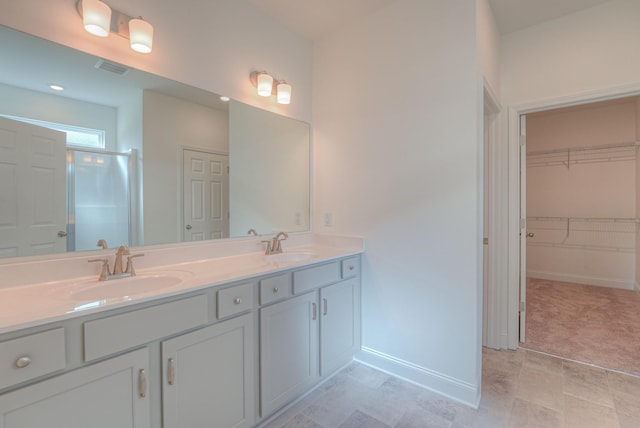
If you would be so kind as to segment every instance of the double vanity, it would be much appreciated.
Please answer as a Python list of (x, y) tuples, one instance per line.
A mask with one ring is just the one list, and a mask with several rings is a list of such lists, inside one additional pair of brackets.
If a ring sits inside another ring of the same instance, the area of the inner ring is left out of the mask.
[[(98, 281), (98, 265), (86, 263), (88, 256), (68, 257), (44, 263), (33, 261), (0, 267), (5, 278), (22, 278), (23, 284), (0, 289), (0, 428), (56, 426), (68, 428), (129, 427), (253, 427), (261, 424), (350, 361), (360, 348), (360, 267), (363, 244), (361, 239), (298, 234), (283, 244), (283, 253), (267, 255), (257, 250), (260, 239), (221, 243), (214, 242), (145, 250), (145, 256), (136, 260), (137, 276), (109, 281)], [(93, 276), (64, 277), (60, 272), (77, 265), (82, 272), (95, 271)], [(48, 271), (53, 280), (27, 283), (29, 279), (37, 281), (36, 267)]]

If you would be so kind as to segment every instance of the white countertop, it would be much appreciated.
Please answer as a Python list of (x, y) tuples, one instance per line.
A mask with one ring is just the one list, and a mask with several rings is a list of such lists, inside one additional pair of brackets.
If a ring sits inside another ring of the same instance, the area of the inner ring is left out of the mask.
[[(98, 281), (98, 275), (73, 277), (50, 281), (41, 281), (13, 286), (0, 287), (0, 334), (97, 312), (173, 296), (200, 289), (331, 260), (338, 258), (362, 253), (364, 249), (362, 239), (308, 235), (310, 239), (298, 239), (295, 247), (284, 246), (284, 252), (302, 252), (310, 254), (309, 258), (301, 261), (281, 262), (269, 262), (262, 252), (251, 252), (169, 264), (165, 263), (149, 263), (136, 269), (136, 278), (126, 278), (107, 281)], [(48, 260), (40, 263), (32, 261), (20, 267), (24, 270), (46, 264), (46, 269), (68, 268), (72, 261), (85, 268), (88, 256), (72, 258), (66, 257), (57, 265)], [(156, 257), (156, 261), (162, 261), (171, 247), (162, 247), (163, 257)], [(19, 274), (16, 265), (7, 265), (15, 276)], [(183, 253), (191, 247), (176, 246), (175, 251)], [(109, 295), (101, 296), (102, 290), (108, 290)], [(223, 247), (224, 243), (211, 243), (218, 247)], [(160, 288), (153, 285), (156, 280)], [(144, 252), (153, 253), (153, 249)]]

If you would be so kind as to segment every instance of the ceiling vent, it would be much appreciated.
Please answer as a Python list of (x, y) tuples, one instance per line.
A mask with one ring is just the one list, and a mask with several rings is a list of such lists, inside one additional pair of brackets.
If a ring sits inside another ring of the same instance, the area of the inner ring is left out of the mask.
[(127, 74), (130, 70), (130, 69), (121, 65), (114, 63), (101, 59), (96, 63), (95, 68), (110, 72), (118, 75), (123, 76)]

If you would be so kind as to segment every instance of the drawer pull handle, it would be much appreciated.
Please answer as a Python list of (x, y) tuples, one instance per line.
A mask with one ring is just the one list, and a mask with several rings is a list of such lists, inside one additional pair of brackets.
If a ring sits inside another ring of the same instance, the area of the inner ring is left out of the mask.
[(147, 393), (147, 383), (146, 374), (144, 369), (140, 369), (139, 372), (139, 395), (141, 398), (145, 398)]
[(239, 305), (242, 301), (243, 300), (239, 297), (236, 297), (234, 300), (234, 304)]
[(15, 364), (17, 368), (24, 368), (28, 366), (29, 366), (32, 361), (30, 357), (28, 356), (22, 356), (16, 360)]
[(312, 303), (313, 312), (312, 319), (315, 320), (316, 320), (317, 316), (317, 308), (316, 303)]
[(325, 315), (326, 317), (328, 310), (328, 302), (326, 298), (324, 298), (323, 301), (323, 315)]
[(167, 375), (167, 380), (169, 385), (174, 385), (175, 383), (175, 363), (173, 358), (169, 358), (168, 360)]
[(274, 293), (278, 293), (279, 292), (279, 288), (278, 287), (274, 287), (273, 290)]

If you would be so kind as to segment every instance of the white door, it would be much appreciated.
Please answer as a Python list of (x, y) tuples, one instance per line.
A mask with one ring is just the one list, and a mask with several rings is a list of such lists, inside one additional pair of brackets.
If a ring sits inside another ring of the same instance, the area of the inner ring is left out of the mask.
[(225, 238), (229, 236), (229, 185), (228, 156), (185, 149), (183, 153), (183, 241), (192, 241)]
[(232, 428), (247, 428), (253, 426), (254, 418), (254, 350), (253, 315), (247, 314), (162, 342), (163, 370), (162, 399), (163, 417), (163, 427), (168, 428), (197, 428), (201, 427)]
[(357, 318), (358, 288), (358, 279), (352, 279), (325, 287), (320, 290), (320, 308), (321, 312), (320, 335), (320, 371), (322, 376), (326, 376), (349, 362), (354, 354), (359, 350), (359, 341)]
[(526, 262), (526, 242), (527, 238), (526, 217), (526, 116), (521, 114), (520, 119), (520, 288), (519, 311), (519, 342), (525, 342), (526, 316), (526, 283), (527, 279)]
[(315, 291), (260, 309), (260, 398), (261, 416), (266, 417), (310, 388), (318, 379), (318, 319), (317, 294)]
[(146, 347), (136, 351), (75, 370), (41, 382), (0, 395), (0, 428), (60, 427), (69, 428), (150, 428), (150, 404), (147, 377), (149, 373), (149, 355)]
[(66, 133), (0, 117), (0, 202), (0, 257), (22, 256), (66, 252)]

